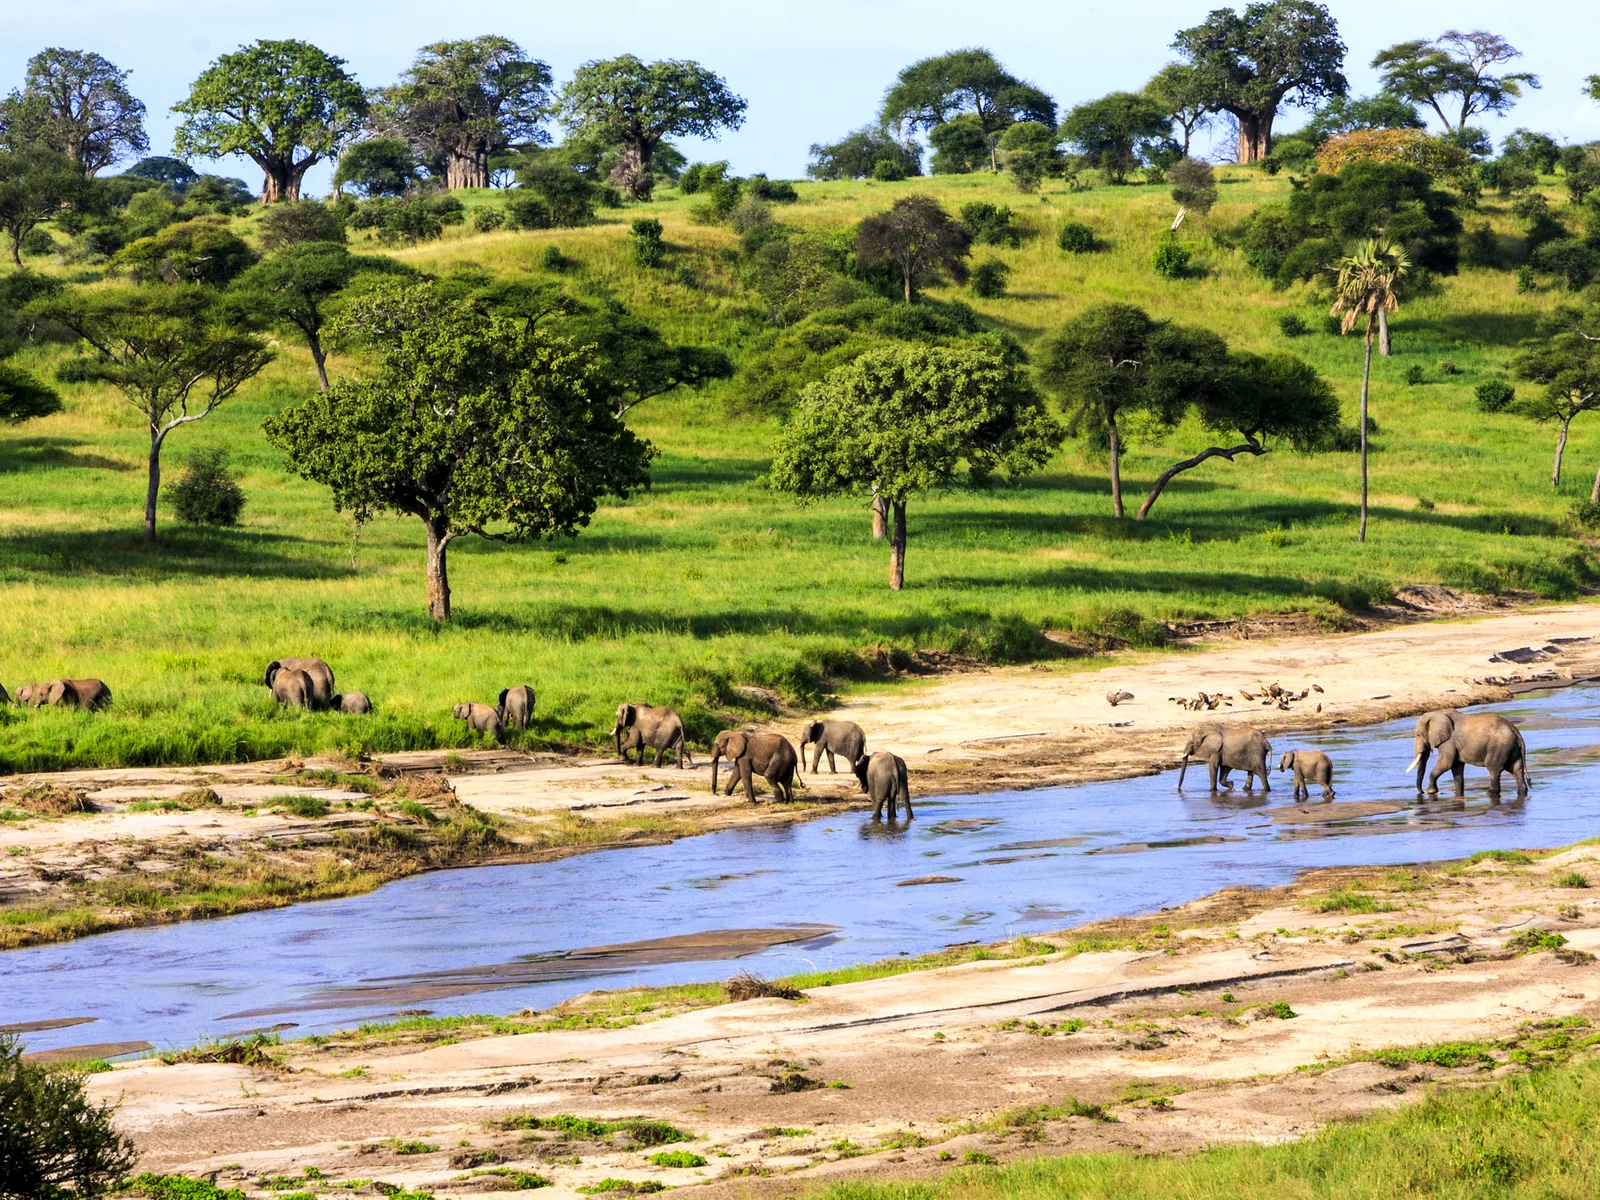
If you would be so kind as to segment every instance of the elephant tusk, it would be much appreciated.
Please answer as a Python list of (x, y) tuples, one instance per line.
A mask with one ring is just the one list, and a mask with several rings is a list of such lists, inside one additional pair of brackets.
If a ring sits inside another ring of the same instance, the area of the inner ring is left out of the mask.
[(1409, 772), (1415, 769), (1421, 761), (1421, 756), (1419, 753), (1411, 762), (1406, 769)]

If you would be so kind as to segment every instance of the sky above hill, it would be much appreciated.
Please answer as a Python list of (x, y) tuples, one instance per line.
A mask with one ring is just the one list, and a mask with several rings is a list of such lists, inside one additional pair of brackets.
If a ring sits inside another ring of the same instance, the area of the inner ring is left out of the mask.
[[(390, 83), (424, 43), (494, 33), (510, 37), (552, 66), (559, 82), (583, 61), (631, 52), (645, 58), (692, 58), (719, 72), (750, 103), (747, 124), (714, 144), (679, 143), (691, 158), (728, 158), (738, 174), (764, 171), (776, 178), (802, 176), (810, 143), (834, 140), (871, 119), (886, 87), (907, 62), (964, 45), (986, 45), (1009, 69), (1052, 93), (1063, 109), (1113, 90), (1135, 90), (1168, 60), (1174, 31), (1201, 22), (1213, 4), (1207, 0), (1080, 0), (988, 6), (963, 0), (823, 0), (770, 4), (730, 0), (607, 0), (603, 3), (529, 3), (525, 0), (456, 0), (448, 5), (414, 0), (278, 0), (258, 5), (229, 0), (83, 0), (35, 6), (11, 0), (0, 5), (0, 91), (19, 86), (27, 57), (49, 45), (95, 50), (132, 72), (131, 87), (148, 106), (152, 153), (168, 153), (176, 119), (168, 110), (214, 57), (258, 38), (301, 38), (345, 59), (363, 85)], [(1583, 77), (1600, 71), (1592, 0), (1547, 0), (1510, 6), (1488, 0), (1335, 0), (1331, 7), (1350, 52), (1345, 68), (1357, 93), (1374, 91), (1377, 77), (1367, 65), (1376, 51), (1401, 39), (1437, 36), (1448, 28), (1493, 30), (1525, 52), (1517, 67), (1540, 74), (1544, 87), (1525, 97), (1508, 117), (1482, 120), (1496, 141), (1521, 125), (1568, 140), (1600, 139), (1600, 108), (1579, 93)], [(237, 159), (219, 166), (259, 187), (259, 171)], [(307, 179), (312, 192), (327, 189), (328, 171), (322, 168)], [(1302, 118), (1286, 111), (1279, 130), (1291, 128)]]

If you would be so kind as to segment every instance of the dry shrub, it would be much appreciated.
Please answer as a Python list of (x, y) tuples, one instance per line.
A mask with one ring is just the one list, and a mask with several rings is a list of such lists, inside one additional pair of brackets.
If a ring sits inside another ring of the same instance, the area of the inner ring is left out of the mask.
[(405, 798), (420, 801), (441, 800), (447, 803), (455, 803), (455, 794), (446, 777), (441, 773), (426, 773), (406, 776), (397, 786), (395, 790), (396, 794)]
[(735, 1002), (751, 999), (769, 997), (791, 1000), (798, 1000), (802, 998), (800, 990), (792, 986), (769, 980), (746, 971), (741, 971), (723, 984), (730, 1001)]
[(182, 805), (193, 808), (216, 806), (222, 805), (223, 801), (216, 791), (209, 787), (200, 786), (185, 791), (174, 798)]
[(36, 784), (6, 794), (5, 798), (7, 802), (18, 804), (23, 810), (42, 816), (56, 816), (65, 814), (96, 811), (83, 792), (76, 789), (42, 784)]

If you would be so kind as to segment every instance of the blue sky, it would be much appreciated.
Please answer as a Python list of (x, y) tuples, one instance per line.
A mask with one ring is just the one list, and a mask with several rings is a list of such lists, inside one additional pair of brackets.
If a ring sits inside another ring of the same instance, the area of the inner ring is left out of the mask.
[[(441, 4), (409, 0), (266, 0), (74, 0), (42, 5), (0, 2), (0, 91), (19, 85), (26, 58), (47, 45), (96, 50), (133, 73), (130, 84), (149, 108), (153, 152), (167, 153), (175, 121), (168, 109), (213, 57), (257, 38), (302, 37), (345, 59), (368, 87), (390, 83), (423, 43), (494, 33), (511, 37), (565, 79), (581, 61), (628, 52), (647, 58), (694, 58), (722, 74), (750, 102), (747, 123), (714, 146), (683, 145), (692, 158), (727, 157), (739, 173), (765, 171), (777, 178), (802, 175), (810, 143), (833, 139), (868, 120), (898, 69), (917, 58), (964, 45), (987, 45), (1011, 70), (1049, 91), (1063, 107), (1115, 90), (1135, 89), (1169, 59), (1172, 33), (1202, 20), (1216, 0), (1062, 0), (991, 7), (966, 0), (813, 0), (784, 4), (691, 0), (668, 3), (627, 0), (563, 4), (470, 0)], [(1338, 0), (1330, 5), (1350, 51), (1346, 70), (1358, 92), (1374, 90), (1375, 76), (1366, 66), (1376, 50), (1404, 38), (1435, 36), (1448, 28), (1495, 30), (1526, 53), (1521, 63), (1545, 82), (1507, 117), (1485, 122), (1496, 139), (1522, 125), (1570, 140), (1600, 139), (1600, 109), (1579, 94), (1581, 79), (1600, 70), (1600, 26), (1593, 0), (1543, 0), (1511, 6), (1486, 0)], [(251, 163), (221, 164), (256, 187), (260, 176)], [(327, 187), (324, 169), (307, 180), (313, 192)], [(1299, 121), (1287, 114), (1280, 129)]]

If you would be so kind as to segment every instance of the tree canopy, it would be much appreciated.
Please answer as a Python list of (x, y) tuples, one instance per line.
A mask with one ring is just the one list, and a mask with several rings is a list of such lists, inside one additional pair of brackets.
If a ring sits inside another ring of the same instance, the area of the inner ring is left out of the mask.
[(1168, 156), (1177, 158), (1177, 148), (1170, 138), (1172, 117), (1165, 107), (1147, 96), (1137, 93), (1117, 92), (1073, 108), (1061, 124), (1060, 136), (1097, 164), (1113, 182), (1122, 183), (1131, 170)]
[(806, 169), (810, 177), (822, 180), (857, 179), (872, 178), (880, 163), (888, 163), (903, 176), (921, 175), (921, 150), (914, 142), (902, 143), (877, 126), (870, 125), (854, 131), (836, 143), (811, 145), (808, 152), (813, 159)]
[(137, 1156), (133, 1143), (114, 1129), (112, 1107), (95, 1105), (86, 1097), (83, 1072), (57, 1069), (23, 1060), (23, 1043), (13, 1034), (0, 1034), (0, 1197), (77, 1197), (83, 1200), (110, 1192), (134, 1166)]
[(398, 137), (375, 137), (351, 144), (340, 156), (333, 180), (335, 191), (348, 189), (365, 198), (402, 197), (421, 180), (421, 164), (409, 144)]
[(1213, 115), (1210, 106), (1212, 91), (1201, 68), (1187, 63), (1172, 63), (1165, 67), (1144, 86), (1143, 93), (1163, 108), (1182, 134), (1180, 145), (1183, 156), (1188, 157), (1193, 135), (1210, 125)]
[(39, 145), (16, 151), (0, 150), (0, 229), (8, 236), (13, 264), (21, 267), (21, 245), (27, 234), (42, 222), (61, 213), (63, 209), (82, 204), (89, 195), (83, 171), (63, 153)]
[(328, 320), (328, 305), (363, 270), (386, 272), (393, 260), (352, 256), (342, 243), (308, 242), (286, 246), (246, 271), (233, 285), (232, 297), (251, 317), (296, 330), (305, 339), (317, 373), (320, 390), (327, 391), (329, 384), (322, 334)]
[[(1469, 32), (1450, 30), (1431, 42), (1425, 39), (1400, 42), (1378, 53), (1372, 61), (1386, 89), (1414, 103), (1431, 106), (1447, 129), (1458, 135), (1466, 133), (1468, 120), (1477, 113), (1506, 113), (1521, 95), (1523, 87), (1539, 88), (1538, 76), (1527, 72), (1495, 72), (1497, 68), (1522, 55), (1502, 36), (1481, 30)], [(1454, 118), (1446, 108), (1455, 110)]]
[(891, 264), (901, 277), (904, 300), (910, 304), (919, 285), (947, 274), (959, 283), (966, 280), (965, 258), (970, 254), (970, 235), (963, 225), (952, 218), (931, 196), (916, 194), (898, 199), (889, 211), (864, 219), (857, 229), (856, 252), (859, 265), (870, 269), (880, 264)]
[(344, 69), (344, 61), (299, 40), (259, 40), (252, 45), (221, 56), (196, 79), (187, 98), (172, 107), (185, 117), (173, 136), (177, 155), (215, 158), (237, 153), (251, 158), (264, 172), (262, 203), (298, 199), (303, 175), (315, 163), (337, 155), (341, 147), (359, 132), (369, 113), (366, 93)]
[(41, 383), (28, 372), (5, 363), (0, 363), (0, 422), (15, 424), (62, 411), (60, 396), (51, 388)]
[(97, 53), (51, 47), (28, 59), (22, 91), (13, 91), (0, 105), (0, 141), (15, 149), (30, 145), (42, 145), (67, 156), (87, 178), (127, 157), (145, 152), (150, 144), (144, 128), (145, 106), (126, 88), (128, 74)]
[(1006, 127), (1019, 120), (1032, 120), (1053, 126), (1056, 122), (1056, 104), (1045, 92), (1007, 72), (986, 48), (968, 48), (924, 59), (903, 69), (884, 97), (880, 117), (881, 124), (900, 131), (933, 130), (964, 115), (972, 117), (987, 149), (991, 168), (998, 169), (996, 142)]

